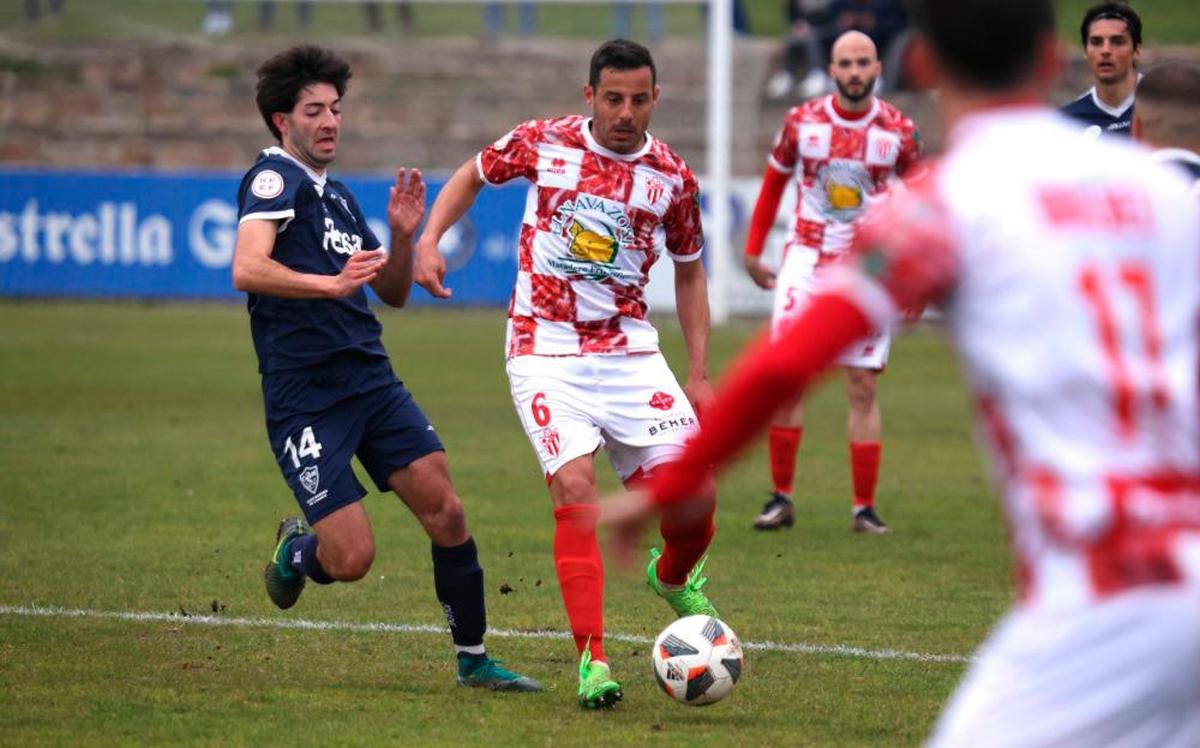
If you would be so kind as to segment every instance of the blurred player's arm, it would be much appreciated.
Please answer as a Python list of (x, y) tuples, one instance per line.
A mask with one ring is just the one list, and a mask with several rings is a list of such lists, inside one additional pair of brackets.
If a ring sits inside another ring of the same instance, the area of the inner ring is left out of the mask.
[(747, 272), (759, 287), (765, 289), (774, 289), (776, 281), (776, 272), (763, 263), (761, 257), (767, 237), (774, 222), (782, 196), (788, 182), (789, 174), (780, 171), (772, 165), (768, 165), (764, 173), (762, 183), (752, 216), (744, 252), (744, 265)]
[(485, 184), (477, 169), (476, 160), (472, 158), (459, 167), (439, 193), (430, 211), (426, 225), (416, 246), (414, 277), (416, 283), (436, 298), (450, 298), (452, 290), (442, 286), (446, 270), (444, 258), (438, 249), (438, 243), (447, 230), (461, 218), (472, 205)]
[(348, 296), (375, 278), (386, 258), (380, 250), (359, 252), (350, 257), (340, 273), (335, 276), (297, 272), (272, 259), (278, 221), (266, 219), (251, 219), (239, 223), (232, 267), (234, 289), (244, 292), (286, 298), (338, 298)]
[(674, 278), (677, 313), (683, 335), (688, 357), (688, 372), (683, 390), (699, 416), (710, 404), (713, 397), (712, 387), (708, 379), (707, 352), (710, 329), (710, 312), (708, 302), (706, 273), (702, 262), (695, 260), (687, 262), (674, 262)]
[(424, 214), (425, 188), (421, 173), (418, 169), (413, 169), (406, 181), (406, 169), (400, 168), (397, 172), (396, 184), (390, 187), (387, 214), (391, 238), (388, 259), (371, 285), (381, 300), (393, 307), (403, 307), (409, 298), (413, 279), (413, 237)]

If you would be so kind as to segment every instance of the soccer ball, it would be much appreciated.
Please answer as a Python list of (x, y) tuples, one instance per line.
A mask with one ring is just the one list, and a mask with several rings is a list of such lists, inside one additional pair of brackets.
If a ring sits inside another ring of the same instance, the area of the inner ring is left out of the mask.
[(652, 661), (655, 677), (663, 691), (678, 702), (693, 706), (703, 706), (719, 701), (731, 693), (742, 673), (743, 657), (740, 643), (735, 633), (722, 621), (706, 615), (693, 615), (676, 620), (665, 628), (656, 639), (652, 652)]

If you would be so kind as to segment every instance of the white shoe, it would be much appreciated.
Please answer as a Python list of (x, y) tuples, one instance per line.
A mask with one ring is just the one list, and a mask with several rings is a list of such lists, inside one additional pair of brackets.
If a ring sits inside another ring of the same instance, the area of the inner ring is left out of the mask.
[(797, 89), (800, 96), (805, 99), (809, 99), (822, 95), (830, 90), (830, 80), (825, 72), (817, 70), (812, 70), (799, 83)]
[(787, 95), (794, 85), (795, 80), (791, 73), (785, 70), (779, 70), (771, 76), (766, 85), (765, 89), (767, 96), (771, 99), (780, 99)]

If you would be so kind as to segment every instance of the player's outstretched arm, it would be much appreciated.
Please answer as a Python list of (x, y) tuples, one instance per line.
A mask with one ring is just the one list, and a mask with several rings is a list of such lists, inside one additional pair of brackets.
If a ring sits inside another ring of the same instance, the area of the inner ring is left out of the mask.
[(413, 279), (413, 239), (425, 210), (425, 197), (426, 187), (419, 169), (413, 169), (410, 173), (402, 167), (397, 170), (396, 183), (390, 187), (387, 214), (391, 236), (388, 260), (372, 283), (372, 287), (381, 300), (393, 307), (403, 307), (409, 298)]
[(471, 159), (460, 166), (439, 193), (430, 211), (426, 225), (416, 246), (414, 274), (414, 281), (436, 298), (450, 298), (452, 290), (443, 286), (446, 268), (444, 259), (438, 248), (438, 243), (447, 230), (463, 216), (474, 202), (485, 183), (476, 170), (475, 160)]
[(233, 284), (237, 291), (286, 298), (337, 298), (350, 295), (375, 278), (385, 258), (383, 251), (358, 252), (348, 260), (339, 275), (333, 276), (297, 272), (272, 259), (276, 233), (276, 222), (271, 220), (248, 220), (239, 225), (232, 266)]
[(708, 303), (706, 274), (702, 261), (675, 262), (675, 291), (677, 312), (688, 356), (688, 371), (684, 391), (697, 415), (701, 415), (713, 400), (713, 391), (708, 378), (707, 361), (707, 349), (710, 330), (710, 311)]

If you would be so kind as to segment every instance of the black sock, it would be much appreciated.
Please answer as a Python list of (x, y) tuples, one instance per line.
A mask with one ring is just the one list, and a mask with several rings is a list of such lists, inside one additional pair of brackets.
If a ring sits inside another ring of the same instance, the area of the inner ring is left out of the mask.
[(464, 544), (453, 547), (432, 546), (432, 554), (436, 595), (445, 612), (455, 645), (479, 650), (475, 654), (481, 654), (484, 633), (486, 629), (486, 615), (484, 599), (484, 574), (478, 562), (477, 549), (473, 538), (469, 538)]
[(327, 574), (318, 561), (317, 555), (318, 537), (314, 534), (306, 534), (292, 540), (289, 544), (287, 550), (288, 564), (290, 568), (303, 574), (318, 584), (330, 584), (335, 580)]

